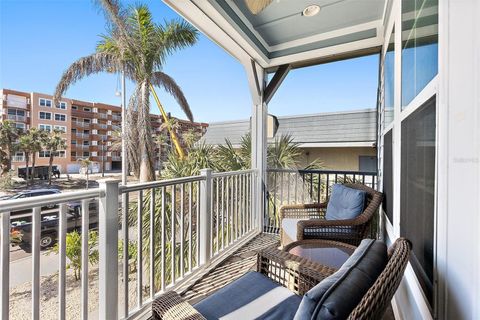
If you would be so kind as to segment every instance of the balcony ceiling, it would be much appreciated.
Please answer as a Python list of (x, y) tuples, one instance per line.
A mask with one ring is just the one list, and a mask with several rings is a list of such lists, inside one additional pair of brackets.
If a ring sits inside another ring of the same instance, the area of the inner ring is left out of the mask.
[[(273, 0), (270, 5), (256, 15), (251, 13), (244, 0), (163, 0), (208, 36), (232, 54), (238, 58), (242, 53), (236, 52), (235, 44), (263, 67), (268, 68), (288, 63), (293, 65), (304, 64), (308, 61), (335, 56), (342, 56), (349, 53), (359, 55), (361, 51), (371, 50), (377, 50), (383, 41), (383, 19), (387, 0)], [(308, 5), (318, 5), (321, 9), (317, 15), (310, 17), (303, 16), (302, 12)]]

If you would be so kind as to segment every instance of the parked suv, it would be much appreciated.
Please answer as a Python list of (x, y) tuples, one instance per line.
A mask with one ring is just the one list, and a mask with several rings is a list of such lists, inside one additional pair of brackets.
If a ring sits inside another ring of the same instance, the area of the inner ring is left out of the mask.
[[(57, 242), (59, 222), (58, 210), (57, 212), (42, 214), (41, 218), (40, 249), (46, 249), (52, 246)], [(20, 234), (20, 246), (26, 251), (30, 250), (32, 242), (32, 228), (31, 217), (24, 219), (12, 220), (11, 227), (11, 233)], [(67, 232), (70, 232), (74, 230), (81, 232), (82, 223), (81, 206), (80, 202), (68, 203), (68, 211), (66, 215), (67, 221)], [(92, 200), (89, 204), (89, 228), (94, 229), (98, 227), (98, 200)]]

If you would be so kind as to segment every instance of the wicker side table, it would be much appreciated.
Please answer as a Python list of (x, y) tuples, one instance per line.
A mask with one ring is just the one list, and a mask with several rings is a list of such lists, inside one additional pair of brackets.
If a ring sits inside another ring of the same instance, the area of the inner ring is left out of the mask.
[(339, 269), (354, 251), (356, 248), (355, 246), (336, 241), (312, 239), (302, 240), (293, 242), (287, 245), (282, 250), (291, 254), (296, 255), (335, 269)]

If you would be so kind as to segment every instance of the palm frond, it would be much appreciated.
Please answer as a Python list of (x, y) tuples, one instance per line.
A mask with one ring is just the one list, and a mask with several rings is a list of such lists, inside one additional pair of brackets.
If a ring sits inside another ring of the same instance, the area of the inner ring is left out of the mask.
[(54, 95), (54, 101), (59, 101), (61, 97), (66, 92), (69, 87), (81, 79), (87, 76), (101, 72), (116, 72), (120, 71), (118, 67), (117, 60), (113, 55), (106, 53), (94, 53), (94, 54), (81, 58), (72, 64), (63, 74), (56, 88)]
[(178, 21), (172, 20), (174, 21), (166, 22), (165, 21), (164, 26), (158, 26), (158, 30), (159, 44), (158, 50), (164, 51), (168, 54), (170, 54), (174, 51), (185, 48), (194, 44), (195, 44), (198, 39), (198, 31), (190, 24), (184, 20)]
[(186, 98), (183, 92), (176, 82), (168, 75), (160, 71), (158, 71), (153, 73), (151, 79), (151, 83), (155, 86), (164, 88), (164, 90), (171, 94), (175, 99), (189, 120), (192, 121), (194, 120), (190, 107)]

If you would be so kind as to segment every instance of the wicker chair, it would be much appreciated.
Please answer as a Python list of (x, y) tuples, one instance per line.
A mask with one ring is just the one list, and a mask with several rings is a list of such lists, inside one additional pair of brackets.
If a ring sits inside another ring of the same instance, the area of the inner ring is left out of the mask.
[(339, 241), (357, 246), (363, 239), (368, 237), (370, 230), (373, 218), (379, 207), (383, 198), (383, 194), (371, 188), (361, 184), (350, 184), (346, 183), (347, 187), (366, 191), (367, 195), (366, 204), (364, 211), (354, 219), (340, 220), (326, 220), (325, 218), (328, 202), (323, 203), (284, 205), (280, 208), (280, 218), (282, 223), (283, 219), (291, 218), (292, 219), (305, 219), (297, 222), (297, 228), (296, 239), (292, 239), (282, 228), (281, 233), (281, 242), (282, 246), (298, 240), (311, 239), (322, 239)]
[[(298, 295), (303, 295), (309, 290), (325, 278), (337, 271), (332, 268), (318, 264), (307, 259), (296, 256), (279, 250), (274, 248), (269, 248), (260, 251), (257, 257), (257, 271), (268, 277)], [(203, 316), (179, 295), (175, 291), (170, 291), (165, 293), (153, 301), (152, 306), (152, 319), (192, 320), (205, 319)]]
[[(399, 238), (388, 250), (389, 260), (385, 268), (349, 316), (349, 320), (381, 319), (392, 299), (403, 277), (404, 271), (408, 262), (412, 243), (403, 238)], [(326, 277), (334, 272), (332, 269), (284, 252), (269, 248), (258, 255), (257, 270), (297, 294), (303, 295), (311, 288)], [(158, 298), (152, 304), (152, 319), (192, 320), (205, 319), (197, 310), (173, 291), (169, 291)]]

